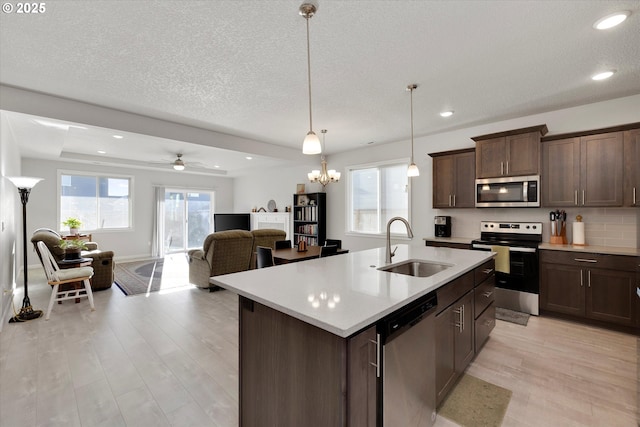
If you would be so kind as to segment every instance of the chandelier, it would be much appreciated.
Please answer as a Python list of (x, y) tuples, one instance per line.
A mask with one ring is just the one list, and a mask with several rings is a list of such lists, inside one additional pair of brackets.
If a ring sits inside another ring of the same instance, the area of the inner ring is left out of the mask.
[(303, 154), (319, 154), (321, 150), (320, 142), (318, 137), (313, 130), (312, 123), (312, 111), (311, 76), (310, 48), (309, 35), (309, 21), (313, 16), (317, 10), (318, 6), (316, 1), (307, 1), (299, 7), (299, 14), (306, 19), (307, 54), (308, 78), (309, 110), (309, 131), (304, 139), (303, 146)]
[(342, 174), (333, 169), (327, 171), (327, 163), (324, 156), (324, 148), (325, 136), (328, 130), (324, 129), (320, 131), (323, 135), (323, 143), (321, 161), (321, 170), (312, 170), (312, 172), (308, 173), (308, 178), (310, 182), (315, 183), (320, 183), (323, 187), (323, 191), (328, 183), (333, 182), (338, 182)]

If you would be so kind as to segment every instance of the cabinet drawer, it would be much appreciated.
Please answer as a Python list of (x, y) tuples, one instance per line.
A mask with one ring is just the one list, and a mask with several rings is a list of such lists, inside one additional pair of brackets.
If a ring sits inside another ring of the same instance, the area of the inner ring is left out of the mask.
[(494, 301), (495, 297), (494, 291), (495, 289), (495, 275), (491, 276), (491, 277), (475, 288), (475, 294), (474, 311), (477, 317), (479, 317), (486, 307), (490, 305)]
[(476, 354), (478, 353), (488, 338), (496, 323), (495, 318), (495, 304), (491, 303), (486, 309), (475, 321), (475, 350)]
[(441, 288), (437, 290), (438, 307), (437, 312), (441, 312), (454, 302), (466, 294), (466, 293), (474, 288), (473, 270), (464, 275)]
[(615, 255), (596, 253), (567, 251), (545, 250), (540, 250), (540, 262), (544, 262), (556, 264), (562, 264), (592, 268), (603, 268), (624, 271), (635, 271), (636, 265), (636, 260), (634, 256)]
[(475, 286), (481, 285), (480, 284), (495, 273), (495, 259), (491, 259), (480, 266), (474, 269), (474, 280)]

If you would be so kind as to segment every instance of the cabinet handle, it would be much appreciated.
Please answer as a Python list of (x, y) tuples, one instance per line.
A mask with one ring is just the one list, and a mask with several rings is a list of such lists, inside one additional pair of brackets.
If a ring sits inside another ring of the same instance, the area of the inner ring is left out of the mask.
[(509, 172), (509, 161), (507, 161), (506, 164), (506, 173), (508, 176)]
[(491, 274), (494, 270), (492, 269), (485, 269), (484, 271), (483, 269), (483, 273), (487, 275)]
[(590, 270), (587, 271), (588, 275), (587, 285), (590, 289), (591, 285), (591, 277)]
[(380, 379), (380, 334), (376, 334), (376, 340), (368, 340), (375, 345), (376, 357), (376, 361), (375, 363), (371, 362), (369, 362), (372, 367), (373, 365), (376, 369), (376, 377)]
[(449, 194), (449, 207), (453, 206), (452, 205), (452, 196), (453, 195)]
[(636, 187), (633, 187), (633, 191), (632, 189), (633, 195), (633, 203), (632, 203), (635, 207), (637, 203), (636, 194)]
[(584, 207), (585, 203), (585, 190), (582, 190), (582, 204)]
[(578, 206), (578, 190), (575, 190), (574, 193), (574, 205)]
[(580, 286), (583, 287), (583, 271), (581, 268), (580, 273)]
[(489, 327), (492, 326), (492, 325), (494, 321), (493, 319), (489, 319), (485, 322), (485, 326)]
[(458, 326), (459, 332), (462, 332), (464, 327), (463, 323), (464, 321), (464, 305), (458, 308), (453, 310), (454, 313), (458, 314), (459, 317), (457, 323), (456, 321), (455, 325), (457, 328)]
[(574, 261), (580, 262), (597, 263), (597, 260), (591, 259), (578, 258), (574, 258)]
[(457, 206), (456, 205), (456, 196), (454, 193), (453, 198), (453, 207)]
[(501, 175), (504, 175), (504, 162), (501, 162)]
[(483, 295), (484, 297), (488, 298), (492, 295), (493, 291), (486, 291), (488, 292), (484, 292)]

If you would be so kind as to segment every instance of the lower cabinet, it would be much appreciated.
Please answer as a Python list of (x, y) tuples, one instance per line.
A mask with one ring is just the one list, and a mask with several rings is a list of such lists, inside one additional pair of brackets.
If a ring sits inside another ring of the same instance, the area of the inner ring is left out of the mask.
[(540, 256), (540, 308), (547, 311), (566, 314), (580, 318), (597, 320), (617, 325), (634, 326), (638, 325), (638, 299), (635, 295), (636, 289), (634, 266), (634, 257), (563, 251), (543, 250)]
[(448, 393), (474, 356), (474, 331), (473, 290), (470, 291), (436, 316), (436, 404), (439, 405)]

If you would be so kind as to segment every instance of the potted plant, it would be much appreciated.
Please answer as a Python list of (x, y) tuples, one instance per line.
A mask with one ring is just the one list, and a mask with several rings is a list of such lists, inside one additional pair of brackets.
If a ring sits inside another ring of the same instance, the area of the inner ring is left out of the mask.
[(82, 223), (79, 219), (72, 217), (68, 217), (62, 224), (69, 227), (71, 236), (72, 235), (77, 235), (79, 231), (79, 227), (80, 227)]
[(81, 251), (88, 249), (84, 241), (79, 239), (64, 240), (60, 240), (60, 241), (58, 246), (65, 251), (65, 260), (73, 260), (81, 258)]

